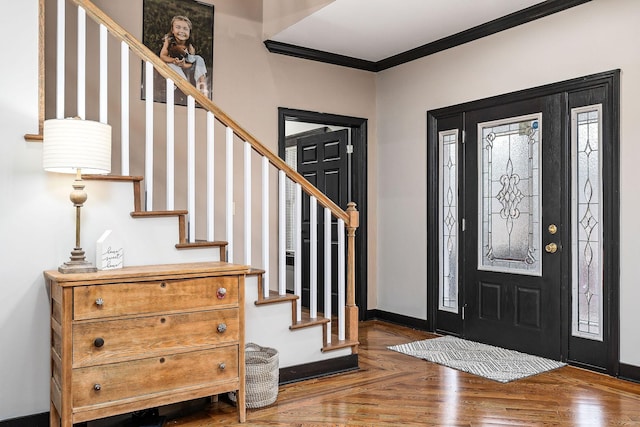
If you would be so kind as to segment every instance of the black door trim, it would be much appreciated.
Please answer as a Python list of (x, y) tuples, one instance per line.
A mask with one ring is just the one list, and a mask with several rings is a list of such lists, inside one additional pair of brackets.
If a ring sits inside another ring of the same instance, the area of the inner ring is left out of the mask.
[(283, 160), (285, 155), (285, 120), (347, 127), (351, 127), (351, 141), (354, 146), (354, 151), (352, 155), (352, 199), (356, 204), (359, 212), (360, 226), (356, 233), (356, 303), (359, 308), (360, 320), (366, 320), (368, 283), (367, 278), (367, 204), (368, 200), (367, 193), (367, 119), (354, 117), (278, 107), (278, 154)]
[[(438, 121), (460, 115), (464, 115), (466, 111), (491, 107), (563, 92), (568, 93), (595, 87), (603, 87), (609, 92), (609, 102), (603, 106), (610, 117), (612, 125), (610, 137), (611, 144), (604, 148), (607, 152), (607, 161), (603, 168), (604, 215), (606, 219), (603, 230), (604, 270), (603, 279), (608, 286), (608, 302), (610, 309), (606, 320), (608, 326), (609, 342), (607, 369), (608, 374), (618, 376), (620, 367), (619, 280), (619, 171), (620, 69), (605, 72), (479, 100), (433, 110), (427, 111), (427, 247), (427, 326), (430, 331), (436, 331), (436, 315), (438, 308), (438, 279), (439, 275), (438, 248), (438, 225), (439, 221), (438, 208)], [(570, 313), (566, 308), (563, 312), (562, 325), (569, 325)], [(570, 289), (563, 289), (563, 304), (570, 301)]]

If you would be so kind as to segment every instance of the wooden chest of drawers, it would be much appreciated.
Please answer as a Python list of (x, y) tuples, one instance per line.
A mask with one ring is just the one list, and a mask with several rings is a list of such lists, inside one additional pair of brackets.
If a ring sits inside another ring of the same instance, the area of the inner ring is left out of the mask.
[(51, 426), (71, 426), (75, 423), (237, 390), (239, 421), (245, 421), (244, 388), (245, 384), (244, 351), (244, 279), (249, 267), (217, 262), (134, 267), (80, 274), (63, 274), (56, 271), (45, 271), (45, 277), (50, 288), (51, 304)]

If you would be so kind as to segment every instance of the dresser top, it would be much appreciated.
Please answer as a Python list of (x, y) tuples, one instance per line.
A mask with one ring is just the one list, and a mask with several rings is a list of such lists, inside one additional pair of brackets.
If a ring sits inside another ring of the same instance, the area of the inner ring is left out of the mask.
[(92, 273), (61, 273), (56, 270), (49, 270), (44, 272), (45, 279), (57, 282), (60, 286), (72, 286), (77, 285), (79, 281), (85, 284), (106, 282), (116, 280), (120, 280), (142, 278), (146, 280), (160, 280), (177, 276), (184, 278), (189, 277), (213, 276), (222, 275), (243, 275), (248, 273), (250, 269), (249, 266), (217, 261), (215, 262), (206, 262), (133, 266), (110, 270), (103, 270)]

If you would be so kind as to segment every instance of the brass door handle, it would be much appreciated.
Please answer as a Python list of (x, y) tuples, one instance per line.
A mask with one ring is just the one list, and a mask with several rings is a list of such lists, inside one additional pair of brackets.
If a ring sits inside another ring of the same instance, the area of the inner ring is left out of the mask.
[(545, 248), (546, 252), (550, 253), (554, 253), (557, 252), (558, 247), (556, 243), (550, 243), (545, 246)]

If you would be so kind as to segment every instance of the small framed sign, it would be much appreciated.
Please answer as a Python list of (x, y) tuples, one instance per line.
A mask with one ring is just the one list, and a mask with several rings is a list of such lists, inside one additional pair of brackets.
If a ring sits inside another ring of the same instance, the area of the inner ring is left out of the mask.
[(117, 238), (111, 230), (106, 230), (98, 240), (96, 243), (96, 266), (98, 270), (120, 269), (124, 266), (124, 248), (121, 241)]

